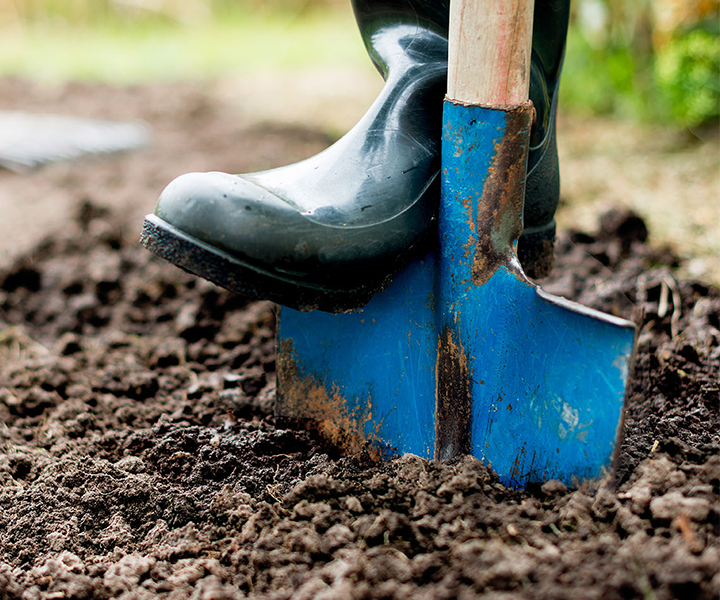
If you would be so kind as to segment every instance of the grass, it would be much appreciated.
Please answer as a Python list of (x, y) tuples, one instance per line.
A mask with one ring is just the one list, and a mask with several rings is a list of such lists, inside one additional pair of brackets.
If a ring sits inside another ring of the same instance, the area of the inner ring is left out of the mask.
[(194, 24), (137, 22), (132, 25), (112, 22), (81, 26), (41, 21), (24, 27), (14, 26), (0, 29), (4, 49), (0, 56), (0, 75), (18, 75), (44, 81), (99, 81), (113, 83), (131, 83), (206, 78), (237, 72), (299, 67), (309, 65), (322, 66), (351, 65), (365, 63), (367, 59), (350, 11), (331, 10), (311, 12), (299, 18), (279, 13), (248, 12), (241, 14), (232, 14), (223, 19), (212, 19)]

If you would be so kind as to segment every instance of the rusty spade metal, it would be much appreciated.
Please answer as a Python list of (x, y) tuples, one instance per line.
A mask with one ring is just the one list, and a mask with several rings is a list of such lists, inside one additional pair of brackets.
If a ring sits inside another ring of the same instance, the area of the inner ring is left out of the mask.
[(527, 99), (533, 0), (452, 0), (451, 8), (448, 91), (443, 110), (442, 176), (437, 249), (412, 263), (362, 309), (347, 314), (307, 313), (281, 308), (278, 339), (278, 414), (315, 420), (330, 437), (354, 450), (369, 445), (382, 456), (406, 452), (444, 460), (469, 452), (492, 467), (505, 484), (516, 487), (557, 478), (570, 484), (597, 481), (610, 471), (622, 431), (625, 391), (633, 359), (635, 328), (631, 322), (598, 312), (546, 293), (527, 279), (516, 256), (517, 239), (522, 231), (523, 192), (533, 108)]

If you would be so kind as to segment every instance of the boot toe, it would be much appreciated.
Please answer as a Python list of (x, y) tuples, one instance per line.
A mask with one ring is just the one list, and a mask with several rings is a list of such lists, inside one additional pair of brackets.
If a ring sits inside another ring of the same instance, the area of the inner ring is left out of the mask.
[(396, 243), (407, 244), (414, 230), (401, 216), (401, 231), (389, 232), (392, 223), (362, 228), (343, 228), (317, 222), (309, 214), (262, 187), (240, 176), (217, 172), (184, 174), (169, 184), (159, 198), (154, 215), (179, 232), (226, 255), (250, 268), (303, 284), (338, 287), (343, 288), (357, 279), (348, 275), (355, 268), (366, 272), (369, 267), (377, 267), (377, 261), (397, 251)]
[(294, 252), (290, 233), (292, 221), (297, 219), (297, 211), (281, 199), (257, 185), (238, 176), (218, 172), (185, 174), (172, 181), (161, 194), (155, 209), (155, 215), (183, 233), (243, 260), (272, 264)]

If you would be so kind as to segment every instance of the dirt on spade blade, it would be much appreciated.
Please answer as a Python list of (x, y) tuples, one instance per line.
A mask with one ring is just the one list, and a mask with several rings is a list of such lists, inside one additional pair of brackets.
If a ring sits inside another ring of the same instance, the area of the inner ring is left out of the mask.
[[(523, 492), (506, 489), (488, 468), (470, 458), (439, 464), (408, 456), (378, 465), (365, 456), (347, 456), (306, 429), (279, 426), (272, 415), (275, 385), (274, 316), (272, 305), (248, 302), (154, 258), (126, 234), (123, 211), (95, 203), (92, 197), (77, 200), (72, 221), (0, 275), (0, 599), (110, 598), (465, 599), (715, 599), (720, 591), (720, 428), (720, 290), (673, 275), (680, 260), (668, 250), (654, 247), (641, 217), (624, 211), (608, 211), (594, 232), (570, 231), (559, 238), (557, 267), (543, 288), (607, 312), (636, 319), (640, 327), (638, 356), (631, 387), (616, 487), (571, 491), (557, 481)], [(71, 181), (59, 169), (60, 185), (89, 189), (80, 170)], [(297, 132), (282, 133), (289, 145)]]

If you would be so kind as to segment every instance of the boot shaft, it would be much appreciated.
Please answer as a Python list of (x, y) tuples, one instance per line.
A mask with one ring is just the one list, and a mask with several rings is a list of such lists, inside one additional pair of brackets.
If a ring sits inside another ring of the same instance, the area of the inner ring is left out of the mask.
[[(385, 49), (384, 36), (391, 30), (399, 27), (416, 29), (418, 38), (417, 43), (426, 52), (446, 55), (439, 59), (447, 61), (447, 44), (442, 44), (434, 34), (447, 40), (449, 23), (449, 0), (352, 0), (353, 9), (364, 43), (371, 58), (380, 72), (387, 78), (389, 66), (392, 61), (392, 52)], [(549, 108), (556, 90), (562, 64), (570, 10), (570, 0), (535, 0), (532, 51), (531, 97), (539, 112), (535, 138), (544, 139), (550, 116)]]

